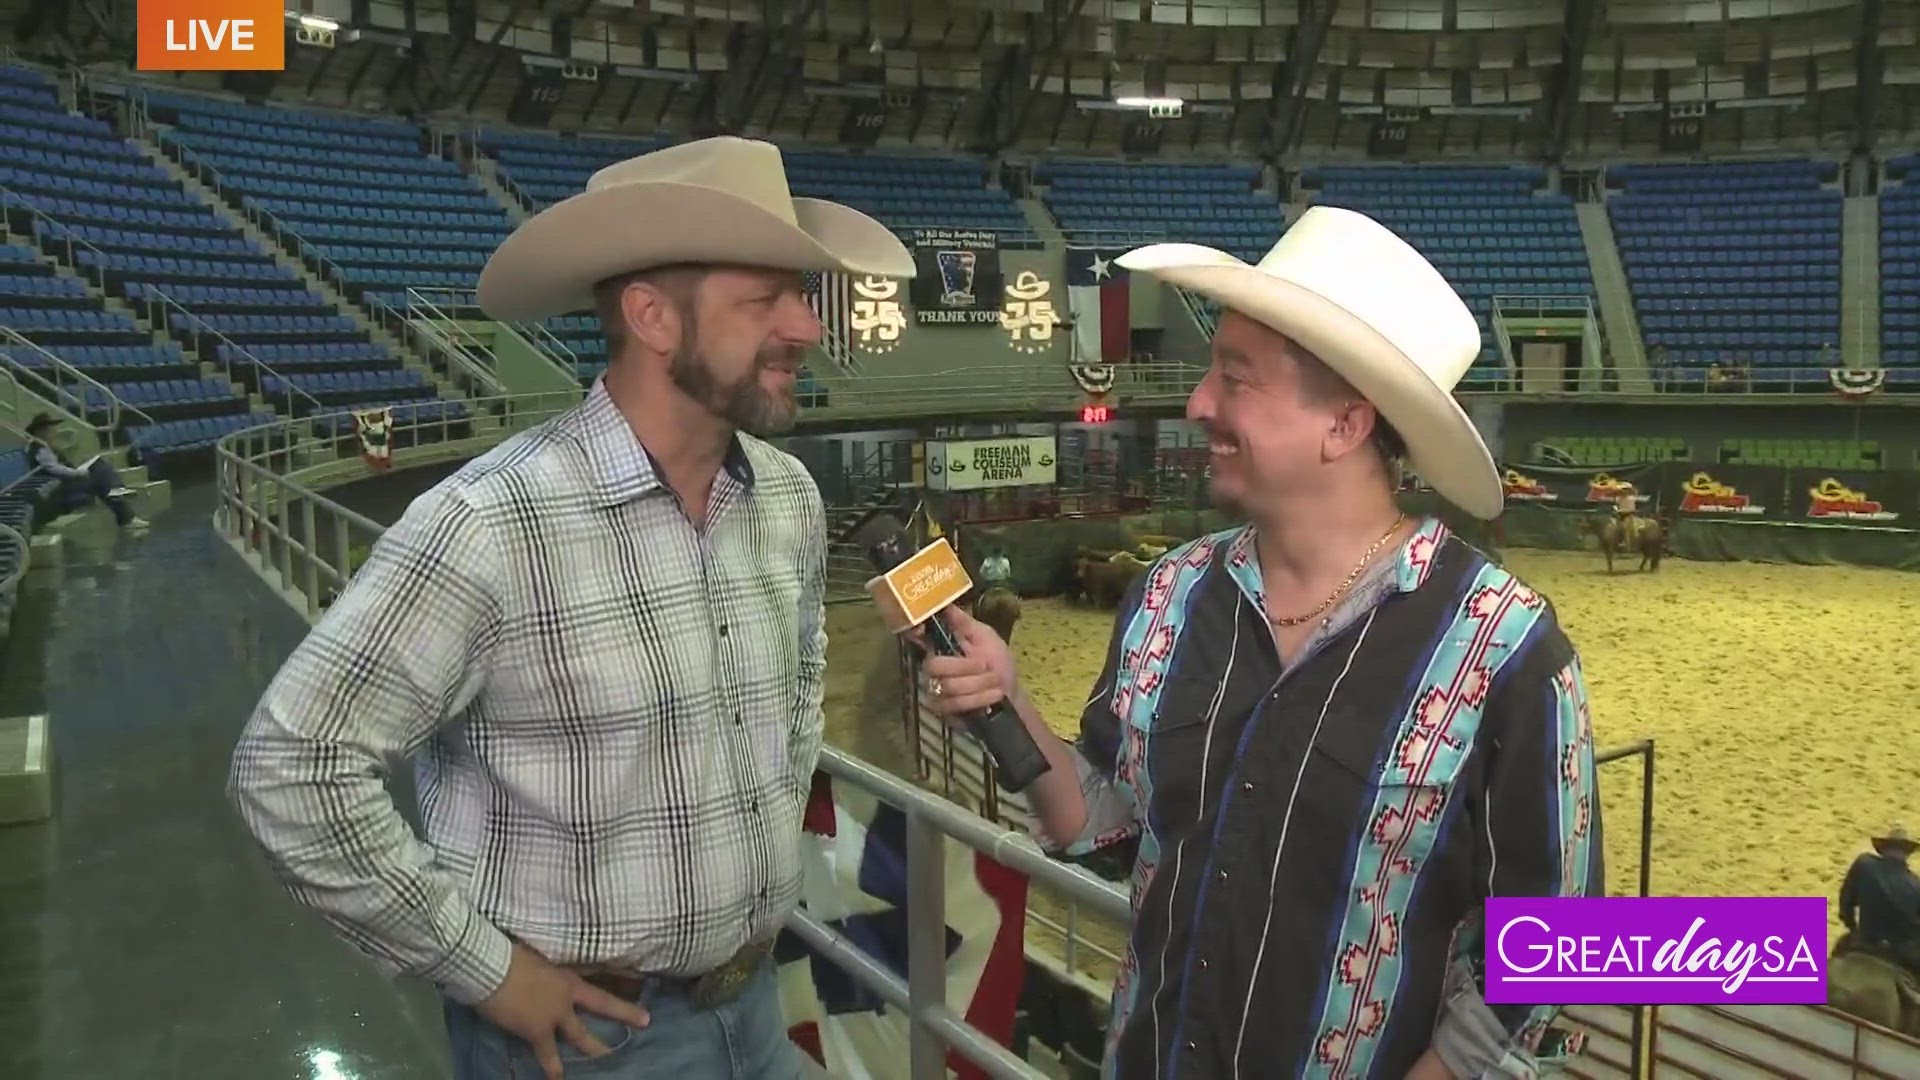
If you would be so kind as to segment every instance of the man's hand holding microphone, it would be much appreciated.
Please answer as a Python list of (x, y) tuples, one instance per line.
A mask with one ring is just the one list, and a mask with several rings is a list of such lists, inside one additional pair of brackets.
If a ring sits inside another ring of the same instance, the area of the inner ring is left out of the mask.
[(1019, 685), (1017, 667), (1010, 648), (991, 627), (975, 619), (958, 604), (940, 614), (961, 650), (961, 655), (940, 655), (929, 650), (923, 629), (916, 628), (907, 635), (927, 653), (920, 666), (925, 683), (923, 700), (932, 711), (958, 730), (967, 730), (967, 718), (1005, 701), (1014, 708), (1032, 740), (1052, 766), (1026, 789), (1031, 807), (1037, 815), (1045, 838), (1060, 847), (1079, 835), (1086, 823), (1086, 811), (1070, 746), (1051, 731)]

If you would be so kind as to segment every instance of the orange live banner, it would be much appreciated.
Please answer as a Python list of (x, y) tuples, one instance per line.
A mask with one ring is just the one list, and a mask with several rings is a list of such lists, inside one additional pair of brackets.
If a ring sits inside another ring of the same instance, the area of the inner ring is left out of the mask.
[(285, 69), (285, 6), (278, 0), (270, 3), (259, 0), (137, 0), (137, 68), (142, 71), (277, 71)]

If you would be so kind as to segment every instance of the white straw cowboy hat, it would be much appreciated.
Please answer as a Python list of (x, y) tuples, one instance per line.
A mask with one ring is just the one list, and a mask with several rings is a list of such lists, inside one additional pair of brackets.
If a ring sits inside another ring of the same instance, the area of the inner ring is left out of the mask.
[(1477, 429), (1450, 393), (1481, 350), (1481, 330), (1464, 302), (1428, 261), (1390, 230), (1360, 213), (1332, 207), (1310, 207), (1256, 266), (1208, 246), (1178, 243), (1154, 244), (1125, 253), (1116, 262), (1213, 300), (1286, 336), (1327, 364), (1366, 398), (1405, 440), (1411, 469), (1445, 498), (1480, 519), (1493, 519), (1503, 510), (1504, 490), (1495, 463)]
[(478, 281), (478, 304), (491, 317), (503, 320), (532, 320), (591, 308), (595, 284), (623, 273), (688, 262), (910, 278), (915, 273), (911, 253), (886, 226), (859, 211), (832, 202), (791, 196), (779, 148), (762, 141), (723, 136), (679, 144), (605, 167), (589, 178), (585, 191), (553, 205), (523, 222), (491, 256)]

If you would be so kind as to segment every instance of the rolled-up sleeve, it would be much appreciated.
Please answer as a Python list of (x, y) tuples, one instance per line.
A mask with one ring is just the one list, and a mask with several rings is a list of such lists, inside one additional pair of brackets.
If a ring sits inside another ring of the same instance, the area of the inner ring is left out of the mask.
[(1119, 606), (1102, 672), (1082, 710), (1079, 736), (1073, 746), (1073, 758), (1087, 814), (1086, 824), (1078, 835), (1058, 844), (1049, 844), (1048, 850), (1059, 855), (1079, 857), (1138, 835), (1141, 827), (1141, 810), (1136, 787), (1120, 778), (1119, 763), (1126, 747), (1125, 722), (1112, 711), (1116, 680), (1124, 676), (1124, 634), (1143, 593), (1144, 575)]
[(433, 981), (462, 1003), (483, 1001), (506, 978), (512, 942), (477, 910), (453, 875), (438, 866), (432, 848), (416, 838), (384, 787), (391, 763), (412, 754), (437, 728), (469, 707), (484, 684), (487, 659), (499, 638), (498, 553), (484, 522), (458, 491), (442, 489), (423, 495), (375, 544), (365, 565), (278, 672), (245, 727), (234, 755), (227, 791), (291, 895), (326, 918), (342, 936), (391, 974), (409, 974)]
[[(1485, 791), (1474, 816), (1478, 874), (1485, 896), (1581, 896), (1605, 894), (1602, 836), (1588, 697), (1578, 657), (1551, 622), (1516, 662), (1521, 666), (1513, 678), (1497, 680), (1482, 723), (1490, 760)], [(1460, 927), (1447, 975), (1433, 1049), (1458, 1080), (1501, 1080), (1549, 1075), (1581, 1047), (1579, 1035), (1558, 1025), (1559, 1005), (1488, 1005), (1484, 1000), (1484, 912), (1476, 909)]]

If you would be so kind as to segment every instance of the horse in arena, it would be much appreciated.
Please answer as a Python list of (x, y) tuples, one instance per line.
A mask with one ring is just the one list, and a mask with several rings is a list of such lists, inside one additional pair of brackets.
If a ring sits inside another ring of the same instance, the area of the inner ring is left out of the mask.
[(991, 627), (1003, 641), (1011, 642), (1014, 629), (1021, 616), (1021, 601), (1019, 595), (1010, 589), (996, 586), (981, 593), (973, 605), (973, 614), (975, 618)]
[(1119, 551), (1100, 557), (1098, 553), (1081, 553), (1077, 563), (1077, 575), (1081, 587), (1090, 601), (1100, 606), (1117, 606), (1126, 595), (1128, 590), (1147, 570), (1149, 563), (1129, 551)]
[(1828, 970), (1828, 1002), (1833, 1007), (1847, 1014), (1920, 1039), (1920, 980), (1900, 965), (1869, 952), (1853, 949), (1851, 933), (1841, 937), (1834, 947)]
[(1610, 513), (1589, 515), (1582, 521), (1579, 532), (1595, 536), (1606, 559), (1607, 573), (1613, 574), (1615, 553), (1630, 555), (1636, 552), (1641, 556), (1638, 571), (1658, 572), (1663, 557), (1667, 552), (1667, 530), (1663, 523), (1652, 517), (1636, 516), (1628, 520)]

